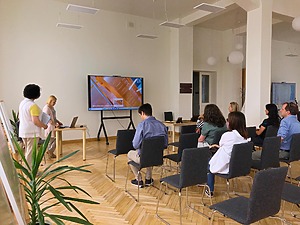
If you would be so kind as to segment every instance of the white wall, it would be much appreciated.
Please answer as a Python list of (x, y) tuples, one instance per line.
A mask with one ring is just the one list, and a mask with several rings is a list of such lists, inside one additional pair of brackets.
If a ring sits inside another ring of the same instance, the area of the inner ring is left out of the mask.
[[(69, 12), (65, 10), (67, 4), (50, 0), (0, 0), (0, 98), (5, 100), (7, 111), (18, 109), (19, 102), (23, 99), (22, 92), (26, 84), (35, 83), (41, 86), (43, 95), (36, 101), (41, 108), (51, 93), (59, 97), (56, 108), (59, 119), (68, 124), (74, 115), (79, 115), (79, 124), (87, 124), (91, 138), (96, 136), (100, 124), (100, 112), (87, 112), (87, 74), (103, 74), (107, 75), (118, 74), (126, 76), (144, 76), (145, 91), (144, 100), (151, 103), (154, 109), (154, 115), (159, 119), (163, 119), (163, 111), (171, 109), (168, 104), (170, 96), (165, 94), (170, 90), (170, 28), (158, 27), (159, 21), (100, 10), (96, 15), (80, 14)], [(117, 129), (127, 128), (129, 120), (120, 120), (121, 125), (115, 120), (106, 121), (106, 128), (109, 135), (116, 135)], [(80, 24), (85, 26), (79, 30), (60, 28), (55, 27), (60, 17), (61, 22)], [(137, 33), (157, 34), (160, 38), (153, 40), (136, 38)], [(80, 134), (66, 132), (65, 139), (80, 139)], [(136, 125), (141, 121), (134, 110), (134, 120)], [(130, 29), (127, 25), (129, 21), (134, 23), (135, 27)], [(116, 116), (127, 114), (126, 112), (115, 112)], [(105, 116), (112, 116), (111, 112), (106, 112)]]

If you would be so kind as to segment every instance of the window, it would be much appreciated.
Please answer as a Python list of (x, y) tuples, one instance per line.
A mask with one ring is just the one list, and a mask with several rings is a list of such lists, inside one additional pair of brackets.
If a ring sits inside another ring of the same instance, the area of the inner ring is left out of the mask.
[(202, 75), (202, 103), (209, 103), (209, 75)]

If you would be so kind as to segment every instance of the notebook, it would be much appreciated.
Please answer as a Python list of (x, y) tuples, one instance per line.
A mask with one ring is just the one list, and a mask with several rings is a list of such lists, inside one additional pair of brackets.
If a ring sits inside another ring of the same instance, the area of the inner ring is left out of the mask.
[(63, 125), (58, 128), (74, 128), (78, 119), (78, 116), (77, 116), (73, 117), (73, 118), (71, 122), (70, 126), (63, 126)]

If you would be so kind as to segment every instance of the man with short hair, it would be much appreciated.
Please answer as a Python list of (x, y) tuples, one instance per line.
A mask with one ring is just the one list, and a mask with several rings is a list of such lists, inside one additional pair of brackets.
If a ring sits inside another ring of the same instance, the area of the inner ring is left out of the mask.
[(289, 157), (290, 148), (292, 137), (293, 134), (300, 133), (300, 123), (297, 119), (297, 115), (299, 111), (298, 107), (295, 103), (291, 102), (284, 102), (280, 111), (281, 115), (283, 118), (281, 121), (279, 129), (277, 135), (281, 137), (281, 145), (279, 154), (279, 158), (284, 159), (288, 159)]
[[(140, 164), (140, 150), (144, 139), (157, 136), (164, 136), (165, 142), (165, 148), (168, 144), (168, 138), (167, 129), (165, 125), (161, 122), (155, 119), (152, 115), (152, 109), (151, 104), (147, 103), (140, 106), (138, 110), (139, 115), (141, 116), (142, 122), (138, 124), (133, 141), (133, 147), (137, 150), (132, 150), (128, 152), (128, 161), (133, 161)], [(144, 185), (143, 181), (141, 176), (138, 177), (138, 169), (130, 164), (131, 169), (135, 175), (135, 179), (131, 181), (132, 184), (138, 186), (143, 187)], [(149, 186), (153, 184), (152, 173), (152, 167), (146, 168), (145, 185)]]

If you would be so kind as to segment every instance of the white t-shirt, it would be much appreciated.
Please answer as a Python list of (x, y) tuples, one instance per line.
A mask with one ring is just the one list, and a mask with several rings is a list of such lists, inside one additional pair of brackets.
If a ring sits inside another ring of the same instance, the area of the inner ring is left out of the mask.
[(247, 142), (247, 139), (245, 139), (235, 130), (231, 131), (229, 131), (223, 134), (220, 140), (219, 144), (220, 148), (218, 150), (214, 155), (209, 162), (210, 168), (211, 173), (215, 173), (228, 174), (229, 172), (229, 164), (233, 147), (234, 144), (238, 144)]

